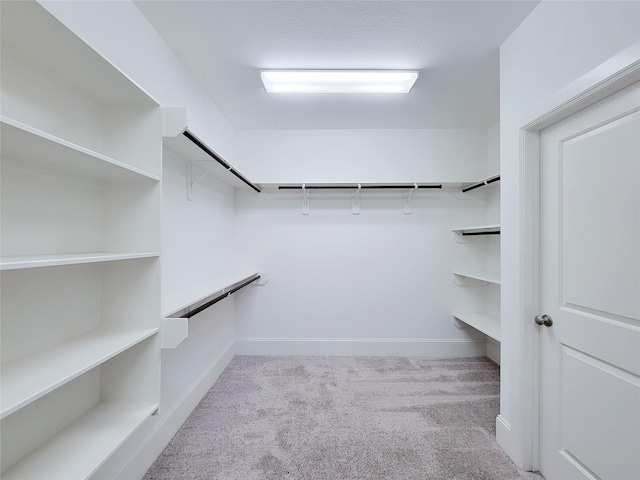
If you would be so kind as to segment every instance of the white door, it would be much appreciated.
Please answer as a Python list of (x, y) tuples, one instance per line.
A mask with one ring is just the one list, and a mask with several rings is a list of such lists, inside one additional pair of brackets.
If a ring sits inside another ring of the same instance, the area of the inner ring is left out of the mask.
[(540, 325), (540, 471), (549, 480), (593, 479), (612, 480), (640, 480), (640, 84), (637, 83), (542, 131), (540, 139), (540, 195), (541, 311), (536, 323), (547, 321), (550, 326)]

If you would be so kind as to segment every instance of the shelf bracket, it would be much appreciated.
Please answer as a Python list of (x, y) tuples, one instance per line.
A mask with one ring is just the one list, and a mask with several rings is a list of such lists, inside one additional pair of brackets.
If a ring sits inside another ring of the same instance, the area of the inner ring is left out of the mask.
[(310, 190), (306, 189), (306, 184), (302, 183), (302, 214), (305, 215), (309, 215), (310, 211), (309, 204), (309, 191)]
[(193, 162), (189, 161), (187, 165), (188, 186), (188, 190), (187, 195), (188, 200), (193, 201), (193, 186), (197, 184), (201, 180), (209, 174), (213, 168), (206, 169), (204, 173), (200, 175), (197, 179), (194, 179)]
[(414, 183), (414, 187), (413, 189), (405, 190), (403, 197), (403, 214), (408, 215), (412, 213), (412, 198), (413, 192), (417, 191), (418, 187), (417, 183)]
[(357, 189), (352, 192), (352, 214), (355, 215), (359, 215), (360, 213), (361, 184), (359, 183), (358, 182)]

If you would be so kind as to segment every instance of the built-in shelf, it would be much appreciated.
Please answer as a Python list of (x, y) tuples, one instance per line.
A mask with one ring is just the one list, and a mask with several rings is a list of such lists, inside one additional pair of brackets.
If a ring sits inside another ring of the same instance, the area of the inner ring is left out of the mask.
[(36, 450), (25, 457), (1, 475), (4, 480), (46, 479), (53, 480), (85, 479), (91, 476), (158, 407), (159, 404), (119, 402), (105, 402), (94, 407)]
[(2, 148), (3, 162), (6, 163), (6, 157), (13, 157), (20, 160), (25, 160), (51, 168), (102, 181), (133, 182), (158, 182), (160, 178), (156, 176), (68, 141), (54, 136), (9, 118), (2, 116), (0, 120), (0, 133), (2, 140)]
[(490, 315), (478, 313), (453, 313), (454, 318), (475, 329), (500, 343), (500, 320)]
[(499, 234), (501, 230), (500, 224), (490, 224), (488, 225), (483, 225), (464, 227), (452, 229), (453, 232), (466, 236), (469, 235), (484, 235)]
[(462, 188), (462, 192), (468, 192), (478, 188), (493, 184), (500, 181), (500, 174), (496, 174), (487, 177), (477, 182), (469, 184), (465, 184)]
[(477, 280), (483, 282), (500, 285), (501, 282), (500, 273), (490, 272), (484, 271), (458, 270), (454, 270), (453, 273), (456, 276), (461, 277), (467, 279)]
[(187, 312), (188, 309), (206, 301), (209, 298), (217, 295), (258, 274), (255, 270), (254, 271), (242, 272), (211, 278), (183, 288), (165, 294), (162, 298), (162, 317), (168, 317), (178, 316)]
[(2, 421), (2, 479), (83, 479), (106, 476), (97, 471), (158, 407), (160, 400), (160, 266), (158, 262), (161, 238), (162, 107), (54, 16), (46, 2), (26, 1), (2, 2), (2, 68), (0, 129), (2, 166), (1, 204), (2, 254), (1, 260), (2, 354), (0, 397), (0, 417)]
[(160, 252), (120, 253), (98, 252), (90, 252), (86, 253), (79, 253), (40, 255), (14, 256), (0, 258), (0, 270), (12, 270), (32, 268), (95, 263), (156, 257), (160, 256)]
[(2, 365), (1, 418), (5, 417), (115, 356), (159, 332), (159, 327), (132, 331), (114, 331), (99, 329), (73, 338), (28, 356), (14, 360)]

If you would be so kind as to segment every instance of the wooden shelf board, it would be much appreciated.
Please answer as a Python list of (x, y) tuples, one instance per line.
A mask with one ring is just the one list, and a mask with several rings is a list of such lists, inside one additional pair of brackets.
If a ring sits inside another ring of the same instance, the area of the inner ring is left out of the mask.
[(486, 314), (476, 313), (454, 313), (453, 316), (458, 320), (476, 329), (482, 333), (499, 342), (500, 342), (500, 320), (497, 318)]
[(126, 402), (110, 402), (97, 405), (58, 434), (2, 474), (4, 480), (48, 479), (54, 480), (85, 479), (91, 476), (158, 407), (158, 404)]
[(490, 283), (500, 285), (501, 279), (500, 273), (481, 271), (454, 270), (453, 274), (458, 276), (472, 279)]
[(159, 182), (159, 177), (146, 172), (106, 156), (34, 128), (9, 118), (2, 116), (0, 120), (0, 133), (2, 140), (2, 155), (29, 161), (50, 168), (71, 172), (77, 175), (103, 181), (134, 182)]
[(35, 354), (14, 360), (2, 365), (2, 382), (0, 419), (7, 416), (122, 352), (159, 332), (159, 327), (140, 330), (128, 331), (100, 329), (78, 336), (45, 349)]
[(500, 224), (491, 224), (487, 225), (482, 225), (459, 228), (452, 229), (453, 232), (460, 233), (476, 233), (481, 232), (500, 231)]
[(201, 302), (211, 296), (220, 293), (232, 286), (257, 274), (257, 271), (245, 271), (212, 278), (162, 295), (162, 317), (169, 317), (185, 309), (190, 306)]
[(147, 258), (159, 257), (160, 253), (156, 252), (122, 253), (100, 252), (89, 252), (85, 253), (79, 253), (40, 255), (14, 256), (0, 257), (0, 270), (11, 270), (33, 268), (94, 263)]

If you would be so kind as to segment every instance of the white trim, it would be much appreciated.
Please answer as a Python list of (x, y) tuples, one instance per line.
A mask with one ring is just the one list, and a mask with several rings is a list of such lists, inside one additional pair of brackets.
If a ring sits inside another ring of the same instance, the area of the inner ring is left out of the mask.
[(236, 355), (339, 355), (360, 356), (364, 355), (377, 356), (414, 356), (437, 357), (468, 357), (485, 356), (486, 348), (485, 339), (457, 340), (418, 339), (341, 338), (236, 338)]
[(514, 444), (508, 441), (510, 440), (512, 432), (511, 430), (511, 426), (500, 414), (496, 418), (496, 439), (497, 443), (501, 446), (507, 455), (512, 456)]
[(500, 360), (500, 353), (501, 351), (500, 346), (500, 342), (497, 341), (487, 336), (486, 343), (486, 356), (500, 366), (501, 361)]
[[(520, 375), (522, 382), (520, 391), (513, 392), (522, 403), (520, 413), (514, 408), (512, 421), (521, 428), (515, 428), (520, 438), (513, 439), (511, 424), (504, 422), (509, 428), (502, 428), (501, 435), (497, 436), (498, 444), (525, 470), (537, 470), (539, 458), (538, 446), (539, 438), (539, 403), (540, 385), (539, 362), (539, 333), (533, 324), (533, 318), (539, 314), (539, 223), (539, 131), (565, 118), (640, 80), (640, 42), (622, 51), (557, 93), (536, 101), (536, 109), (518, 117), (516, 124), (520, 125), (520, 176), (519, 183), (521, 194), (520, 203), (521, 215), (518, 230), (521, 247), (520, 256), (520, 324), (516, 329), (518, 339), (516, 347), (520, 353)], [(518, 452), (514, 450), (515, 439), (521, 444)]]
[(113, 478), (117, 479), (142, 478), (172, 438), (235, 356), (235, 343), (231, 342), (223, 352), (222, 351), (191, 387), (183, 395), (170, 410), (162, 415), (162, 419), (150, 433)]

